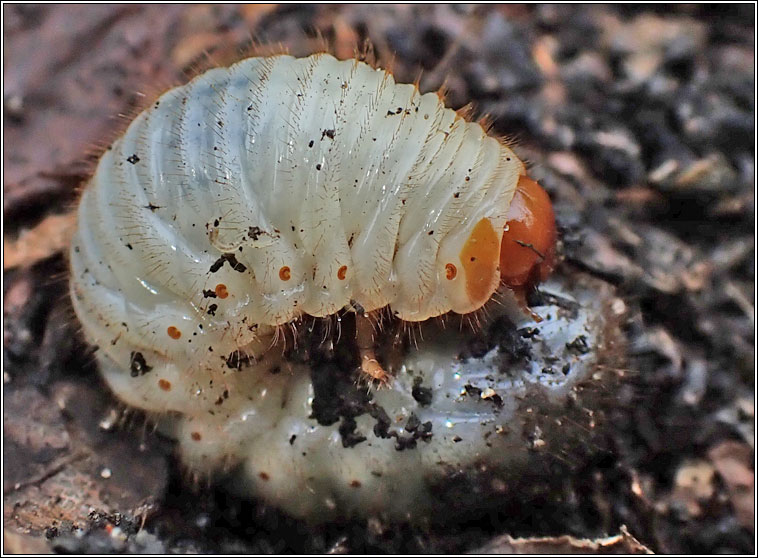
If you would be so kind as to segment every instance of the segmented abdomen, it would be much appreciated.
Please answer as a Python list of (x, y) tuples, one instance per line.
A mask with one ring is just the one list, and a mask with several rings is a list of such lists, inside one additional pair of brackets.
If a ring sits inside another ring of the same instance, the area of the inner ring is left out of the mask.
[(298, 59), (287, 56), (247, 59), (231, 67), (211, 70), (184, 86), (170, 90), (139, 115), (102, 158), (80, 201), (79, 226), (72, 248), (72, 288), (75, 306), (87, 333), (119, 364), (133, 363), (135, 348), (144, 347), (162, 355), (222, 353), (251, 344), (269, 330), (302, 314), (329, 316), (354, 301), (368, 311), (387, 306), (402, 320), (419, 321), (451, 311), (467, 313), (481, 306), (496, 288), (499, 275), (490, 254), (498, 252), (505, 216), (523, 165), (508, 148), (446, 107), (434, 92), (422, 95), (414, 85), (396, 84), (390, 74), (354, 60), (339, 61), (327, 54)]

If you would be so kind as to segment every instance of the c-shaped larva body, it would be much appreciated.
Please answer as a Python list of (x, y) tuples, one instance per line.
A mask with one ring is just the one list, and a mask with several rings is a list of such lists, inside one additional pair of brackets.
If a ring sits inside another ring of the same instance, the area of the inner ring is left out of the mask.
[(299, 59), (288, 56), (248, 58), (228, 68), (213, 69), (162, 95), (151, 107), (141, 113), (103, 155), (82, 196), (71, 254), (71, 289), (74, 306), (89, 341), (97, 345), (104, 376), (117, 394), (129, 403), (151, 411), (199, 412), (224, 395), (224, 373), (265, 352), (276, 329), (304, 315), (324, 317), (356, 304), (367, 312), (388, 308), (398, 319), (416, 322), (451, 312), (466, 314), (483, 307), (503, 280), (517, 287), (541, 277), (552, 266), (555, 229), (549, 201), (537, 184), (526, 178), (524, 165), (507, 146), (445, 106), (436, 93), (421, 94), (415, 85), (396, 84), (391, 74), (355, 60), (343, 61), (321, 54)]

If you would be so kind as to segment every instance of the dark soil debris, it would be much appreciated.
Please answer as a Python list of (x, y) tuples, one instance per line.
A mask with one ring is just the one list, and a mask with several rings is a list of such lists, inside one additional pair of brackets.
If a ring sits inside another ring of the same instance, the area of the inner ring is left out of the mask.
[(426, 406), (430, 405), (432, 401), (433, 395), (431, 388), (421, 386), (422, 377), (416, 377), (413, 384), (412, 393), (413, 398), (422, 406)]

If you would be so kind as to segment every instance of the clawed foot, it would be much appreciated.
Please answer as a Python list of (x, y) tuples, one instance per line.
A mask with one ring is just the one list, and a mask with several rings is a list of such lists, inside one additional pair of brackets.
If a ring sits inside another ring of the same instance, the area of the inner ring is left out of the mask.
[(369, 386), (373, 386), (379, 389), (386, 387), (390, 384), (392, 377), (382, 366), (377, 359), (374, 350), (374, 337), (373, 326), (367, 314), (356, 313), (356, 339), (359, 351), (361, 362), (361, 379), (366, 381)]

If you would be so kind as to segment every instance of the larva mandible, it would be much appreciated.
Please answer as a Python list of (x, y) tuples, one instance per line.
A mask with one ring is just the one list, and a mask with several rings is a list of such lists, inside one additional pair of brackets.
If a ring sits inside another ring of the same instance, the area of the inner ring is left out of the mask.
[[(555, 228), (549, 198), (526, 174), (524, 165), (508, 147), (447, 107), (436, 93), (421, 94), (415, 85), (395, 83), (391, 74), (356, 60), (340, 61), (329, 55), (319, 54), (304, 58), (281, 56), (248, 58), (228, 68), (215, 68), (168, 92), (140, 114), (102, 156), (83, 193), (78, 210), (78, 226), (71, 248), (71, 290), (74, 307), (88, 340), (99, 347), (98, 358), (107, 382), (124, 401), (150, 411), (187, 411), (214, 382), (221, 383), (229, 359), (263, 355), (276, 329), (303, 315), (328, 317), (344, 308), (362, 308), (366, 313), (388, 308), (397, 319), (416, 322), (451, 312), (467, 314), (483, 306), (503, 282), (519, 289), (546, 275), (552, 265)], [(381, 380), (385, 377), (370, 348), (364, 350), (364, 372)], [(175, 385), (189, 386), (192, 397)]]

